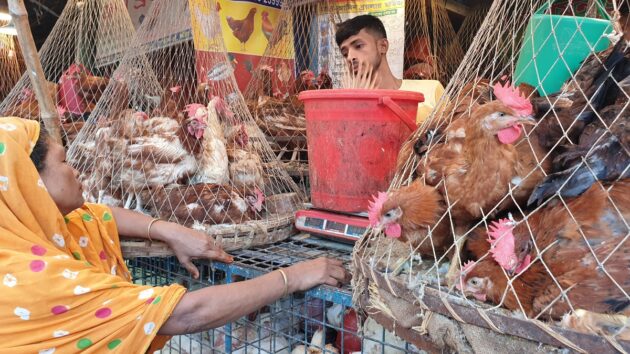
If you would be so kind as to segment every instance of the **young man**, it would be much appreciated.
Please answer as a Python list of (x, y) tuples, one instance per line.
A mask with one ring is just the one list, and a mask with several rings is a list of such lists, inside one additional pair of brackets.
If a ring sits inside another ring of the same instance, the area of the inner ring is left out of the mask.
[(396, 89), (419, 92), (424, 95), (425, 101), (418, 106), (417, 124), (426, 119), (441, 96), (444, 89), (438, 80), (404, 80), (396, 78), (393, 74), (387, 60), (387, 54), (389, 47), (386, 30), (381, 20), (371, 15), (361, 15), (343, 22), (337, 26), (336, 37), (336, 42), (343, 56), (356, 75), (361, 65), (366, 65), (372, 68), (372, 77), (378, 76), (377, 89)]

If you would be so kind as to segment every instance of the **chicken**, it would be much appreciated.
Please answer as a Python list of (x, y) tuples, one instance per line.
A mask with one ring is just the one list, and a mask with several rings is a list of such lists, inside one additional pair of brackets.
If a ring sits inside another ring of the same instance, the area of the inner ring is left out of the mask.
[[(607, 193), (598, 185), (592, 186), (586, 193), (567, 202), (566, 208), (561, 202), (549, 205), (530, 215), (526, 221), (515, 226), (501, 221), (494, 230), (501, 233), (491, 237), (495, 251), (492, 256), (475, 263), (469, 263), (464, 267), (460, 287), (466, 293), (470, 293), (482, 301), (488, 300), (499, 304), (507, 287), (508, 278), (501, 267), (522, 271), (512, 280), (516, 295), (509, 290), (502, 305), (512, 310), (522, 308), (530, 317), (544, 312), (546, 317), (558, 319), (574, 307), (597, 312), (617, 312), (628, 310), (630, 302), (626, 294), (630, 289), (627, 270), (630, 265), (630, 244), (624, 239), (630, 232), (626, 222), (630, 217), (630, 181), (617, 182)], [(565, 289), (571, 306), (564, 300), (555, 301), (562, 294), (558, 285)], [(523, 256), (523, 244), (534, 242), (530, 252)], [(598, 262), (602, 262), (606, 272), (599, 268)], [(530, 237), (530, 228), (533, 242)]]
[(197, 172), (199, 155), (201, 155), (203, 138), (205, 133), (206, 125), (204, 121), (194, 116), (184, 119), (182, 114), (178, 114), (178, 120), (167, 117), (153, 117), (145, 122), (145, 134), (138, 136), (133, 136), (127, 140), (119, 178), (120, 182), (128, 196), (124, 207), (129, 208), (135, 195), (136, 210), (143, 211), (141, 193), (145, 189), (177, 183), (184, 183)]
[[(561, 323), (564, 328), (568, 328), (577, 331), (588, 334), (595, 334), (611, 336), (618, 340), (630, 341), (630, 318), (626, 315), (617, 315), (603, 314), (586, 311), (582, 309), (578, 309), (572, 314), (568, 314), (563, 317)], [(627, 313), (630, 311), (624, 311)]]
[[(17, 96), (17, 102), (7, 106), (2, 115), (7, 116), (14, 116), (26, 119), (36, 120), (40, 120), (40, 114), (38, 102), (35, 94), (31, 88), (24, 88)], [(58, 91), (58, 85), (47, 81), (48, 87), (53, 97), (57, 97)], [(13, 94), (10, 94), (5, 100), (13, 99)]]
[(254, 17), (256, 13), (256, 8), (250, 8), (248, 15), (244, 19), (240, 20), (234, 20), (231, 16), (227, 16), (226, 18), (228, 25), (232, 31), (232, 33), (242, 44), (244, 50), (245, 44), (250, 38), (254, 30)]
[[(627, 48), (625, 54), (614, 50), (606, 60), (605, 66), (609, 70), (604, 70), (594, 82), (596, 88), (596, 94), (591, 97), (589, 105), (594, 108), (585, 109), (585, 113), (578, 115), (574, 125), (581, 128), (571, 130), (570, 137), (574, 145), (566, 145), (563, 152), (554, 160), (554, 173), (546, 177), (536, 188), (530, 196), (528, 203), (538, 205), (556, 193), (565, 197), (574, 197), (579, 195), (589, 188), (596, 180), (607, 182), (630, 176), (630, 172), (627, 167), (630, 163), (630, 140), (629, 136), (630, 128), (626, 91), (630, 89), (630, 52)], [(600, 110), (607, 102), (612, 104)], [(594, 112), (598, 113), (597, 117)]]
[(252, 189), (255, 188), (264, 188), (264, 172), (261, 158), (254, 152), (238, 148), (232, 148), (228, 150), (229, 168), (230, 179), (235, 187), (240, 188)]
[[(233, 324), (231, 332), (227, 332), (229, 337), (231, 337), (231, 354), (253, 354), (268, 353), (289, 354), (290, 346), (284, 331), (293, 331), (293, 324), (292, 319), (287, 318), (276, 313), (272, 314), (266, 313), (262, 313), (259, 319), (253, 318), (247, 318), (251, 321), (257, 321), (254, 323), (249, 322), (241, 323), (237, 322)], [(215, 331), (215, 339), (212, 347), (220, 350), (211, 350), (211, 352), (218, 352), (224, 349), (226, 333), (223, 331)]]
[(339, 350), (332, 345), (325, 343), (325, 337), (323, 329), (318, 329), (313, 335), (309, 346), (302, 345), (298, 345), (291, 350), (291, 354), (324, 354), (322, 353), (331, 354), (339, 354)]
[(91, 112), (96, 104), (100, 99), (102, 94), (105, 90), (110, 80), (107, 78), (90, 75), (83, 71), (79, 73), (79, 82), (80, 94), (84, 100), (86, 100), (91, 108), (93, 108), (88, 111)]
[(223, 134), (223, 128), (220, 123), (216, 107), (218, 101), (218, 97), (214, 97), (208, 105), (207, 108), (199, 104), (193, 104), (186, 106), (189, 110), (189, 116), (194, 116), (201, 120), (206, 121), (206, 127), (203, 136), (203, 147), (199, 163), (199, 168), (197, 174), (191, 179), (191, 183), (202, 183), (227, 184), (229, 180), (228, 159), (225, 138)]
[(249, 138), (252, 133), (256, 134), (257, 129), (252, 129), (248, 124), (240, 123), (223, 99), (217, 98), (215, 108), (221, 120), (226, 140), (227, 154), (229, 162), (229, 174), (232, 185), (238, 188), (246, 189), (252, 191), (256, 189), (264, 190), (264, 171), (262, 161), (260, 157), (255, 151), (259, 151), (256, 146), (251, 143)]
[(466, 120), (470, 115), (474, 111), (482, 104), (489, 102), (491, 99), (491, 90), (488, 80), (476, 80), (465, 85), (456, 99), (451, 102), (439, 110), (436, 114), (442, 117), (437, 124), (425, 130), (423, 134), (409, 140), (402, 146), (397, 159), (397, 171), (404, 171), (408, 174), (402, 176), (402, 180), (414, 179), (422, 175), (423, 171), (420, 165), (417, 171), (405, 167), (411, 156), (415, 155), (420, 158), (424, 156), (430, 146), (434, 149), (435, 145), (442, 144), (447, 136), (444, 134), (447, 129), (444, 122), (450, 122), (448, 129), (450, 132), (448, 139), (453, 139), (457, 137), (459, 128), (464, 126)]
[[(545, 155), (535, 140), (522, 137), (523, 128), (522, 124), (533, 124), (531, 105), (527, 99), (521, 96), (519, 90), (496, 83), (494, 93), (498, 99), (479, 106), (467, 118), (461, 117), (449, 126), (444, 143), (427, 152), (426, 157), (419, 167), (427, 184), (437, 186), (452, 207), (450, 211), (450, 216), (454, 222), (456, 236), (460, 235), (467, 227), (469, 223), (486, 215), (493, 215), (512, 207), (515, 202), (520, 204), (525, 202), (533, 189), (544, 176), (550, 165), (547, 160), (540, 164)], [(465, 238), (457, 238), (455, 254), (447, 278), (450, 282), (455, 280), (460, 250)]]
[(445, 212), (446, 206), (441, 195), (435, 187), (425, 185), (421, 179), (418, 179), (411, 184), (389, 193), (379, 193), (378, 197), (370, 203), (368, 214), (371, 226), (378, 232), (384, 231), (386, 236), (408, 244), (415, 252), (428, 257), (440, 256), (444, 254), (453, 241), (447, 218), (440, 219)]
[(303, 70), (296, 79), (293, 86), (291, 93), (296, 95), (303, 91), (318, 89), (314, 82), (316, 80), (315, 75), (312, 71), (308, 70)]
[(269, 18), (269, 14), (266, 10), (261, 13), (262, 22), (261, 24), (262, 28), (262, 32), (269, 42), (270, 41), (273, 34), (274, 29), (274, 25), (272, 23)]
[(406, 348), (406, 342), (391, 332), (387, 330), (372, 318), (368, 316), (362, 327), (363, 336), (361, 354), (404, 354), (410, 352), (406, 350), (398, 349), (396, 348)]
[(166, 188), (156, 187), (153, 199), (154, 207), (162, 218), (171, 219), (183, 225), (188, 226), (203, 224), (236, 224), (258, 219), (261, 211), (264, 198), (259, 190), (245, 194), (234, 188), (215, 184), (201, 184), (184, 185)]
[(319, 74), (316, 79), (316, 85), (317, 89), (332, 89), (333, 87), (333, 82), (327, 70), (322, 70)]
[(160, 97), (146, 97), (149, 99), (155, 101), (157, 107), (151, 111), (151, 116), (153, 117), (157, 116), (162, 117), (168, 117), (176, 120), (178, 115), (185, 109), (185, 101), (182, 95), (182, 90), (181, 86), (173, 86), (165, 89)]

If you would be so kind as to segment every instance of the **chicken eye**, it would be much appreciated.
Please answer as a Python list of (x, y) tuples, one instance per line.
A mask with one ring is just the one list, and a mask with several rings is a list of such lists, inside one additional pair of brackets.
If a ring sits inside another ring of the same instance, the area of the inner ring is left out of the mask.
[(505, 115), (505, 113), (501, 112), (499, 113), (499, 117), (504, 117)]
[(478, 286), (479, 284), (479, 282), (477, 278), (473, 278), (469, 280), (469, 283), (474, 286)]
[(385, 216), (385, 217), (389, 218), (392, 217), (392, 212), (390, 211), (386, 213)]

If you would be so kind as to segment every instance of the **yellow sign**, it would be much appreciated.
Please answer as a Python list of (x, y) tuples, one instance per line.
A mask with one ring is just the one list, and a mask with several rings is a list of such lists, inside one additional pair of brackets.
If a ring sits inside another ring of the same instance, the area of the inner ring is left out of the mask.
[[(193, 33), (196, 49), (204, 51), (216, 51), (220, 48), (218, 40), (221, 36), (228, 52), (258, 56), (262, 56), (267, 48), (280, 17), (281, 9), (263, 5), (264, 1), (243, 1), (221, 0), (217, 2), (206, 0), (190, 0)], [(291, 24), (284, 20), (282, 39), (273, 45), (291, 45)], [(220, 28), (216, 25), (216, 20), (220, 21)]]

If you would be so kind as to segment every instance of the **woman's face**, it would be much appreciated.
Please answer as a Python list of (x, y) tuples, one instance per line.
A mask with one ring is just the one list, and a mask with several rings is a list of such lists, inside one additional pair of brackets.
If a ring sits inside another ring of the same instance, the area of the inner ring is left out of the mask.
[(66, 156), (65, 151), (61, 145), (49, 140), (49, 145), (48, 152), (44, 161), (44, 169), (40, 172), (40, 176), (50, 195), (63, 215), (65, 215), (78, 208), (84, 204), (84, 199), (82, 193), (82, 186), (78, 179), (78, 172), (66, 162)]

